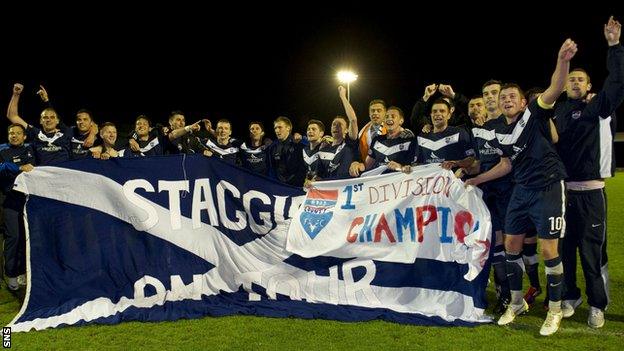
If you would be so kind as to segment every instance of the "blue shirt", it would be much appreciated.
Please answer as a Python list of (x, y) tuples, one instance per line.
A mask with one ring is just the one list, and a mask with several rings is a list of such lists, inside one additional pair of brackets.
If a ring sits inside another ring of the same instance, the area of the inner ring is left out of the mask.
[(422, 133), (417, 137), (419, 150), (418, 162), (423, 164), (438, 163), (445, 161), (456, 160), (461, 160), (471, 156), (475, 156), (475, 153), (470, 136), (464, 128), (452, 126), (448, 126), (445, 130), (440, 132)]
[(497, 133), (497, 138), (503, 149), (504, 155), (512, 160), (514, 179), (515, 183), (531, 189), (541, 189), (555, 182), (565, 179), (567, 175), (562, 162), (557, 153), (551, 139), (549, 120), (552, 110), (545, 109), (538, 104), (538, 98), (530, 103), (524, 112), (512, 123), (507, 125), (504, 129)]
[(410, 130), (409, 132), (403, 132), (404, 136), (400, 136), (395, 138), (389, 139), (386, 134), (384, 135), (376, 135), (372, 141), (368, 152), (368, 156), (372, 157), (375, 161), (373, 168), (385, 165), (392, 161), (396, 162), (402, 165), (411, 165), (417, 161), (418, 147), (416, 140)]
[(35, 161), (36, 165), (48, 165), (57, 164), (69, 160), (71, 147), (70, 145), (70, 141), (73, 135), (72, 129), (61, 123), (57, 132), (46, 133), (37, 127), (34, 127), (30, 125), (26, 128), (27, 139), (34, 149)]
[(358, 140), (352, 140), (347, 137), (340, 145), (331, 145), (322, 149), (317, 153), (318, 157), (318, 161), (316, 167), (316, 175), (322, 180), (350, 178), (349, 170), (351, 163), (358, 158), (357, 150)]

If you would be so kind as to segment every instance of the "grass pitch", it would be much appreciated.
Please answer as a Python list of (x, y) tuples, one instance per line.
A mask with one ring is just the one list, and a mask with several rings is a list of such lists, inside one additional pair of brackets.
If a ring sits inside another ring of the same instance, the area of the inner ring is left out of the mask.
[[(371, 350), (508, 350), (621, 350), (624, 346), (624, 211), (624, 175), (620, 173), (614, 178), (607, 181), (608, 205), (608, 244), (611, 303), (606, 314), (606, 325), (601, 329), (595, 330), (588, 327), (586, 323), (588, 307), (585, 302), (578, 308), (574, 316), (563, 321), (560, 331), (553, 336), (545, 338), (539, 335), (539, 329), (546, 314), (540, 305), (545, 295), (539, 296), (536, 304), (527, 315), (521, 316), (510, 326), (485, 325), (473, 328), (445, 327), (423, 327), (378, 321), (356, 323), (288, 318), (283, 319), (246, 316), (237, 316), (154, 323), (129, 322), (111, 326), (97, 326), (72, 327), (25, 333), (13, 333), (12, 338), (12, 348), (18, 350), (97, 350), (101, 349), (146, 350), (197, 350), (201, 349), (220, 350), (300, 350), (305, 349), (334, 350), (350, 350), (354, 349)], [(0, 325), (7, 325), (22, 306), (19, 296), (10, 294), (4, 285), (0, 291)], [(494, 302), (494, 293), (491, 285), (488, 289), (489, 301)], [(540, 264), (542, 286), (546, 286), (542, 263)], [(584, 289), (584, 282), (579, 265), (579, 283)]]

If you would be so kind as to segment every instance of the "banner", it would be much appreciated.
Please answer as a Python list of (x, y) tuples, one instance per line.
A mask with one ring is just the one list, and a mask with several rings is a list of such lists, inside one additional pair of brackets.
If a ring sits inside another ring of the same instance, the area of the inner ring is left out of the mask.
[[(463, 245), (455, 235), (451, 246), (466, 246), (456, 258), (441, 243), (440, 254), (415, 255), (415, 260), (393, 258), (361, 245), (362, 253), (348, 257), (333, 244), (320, 255), (306, 258), (287, 249), (287, 238), (291, 220), (304, 201), (303, 190), (283, 185), (216, 159), (199, 156), (177, 155), (153, 158), (73, 161), (56, 167), (37, 167), (34, 171), (21, 174), (16, 181), (16, 189), (29, 195), (25, 210), (27, 232), (28, 288), (22, 309), (10, 325), (16, 332), (90, 323), (111, 324), (129, 320), (156, 321), (236, 314), (252, 314), (276, 317), (322, 318), (349, 321), (378, 319), (428, 325), (469, 325), (491, 321), (484, 313), (487, 269), (474, 278), (480, 257), (470, 237), (485, 226), (484, 219), (471, 209), (475, 223), (466, 225)], [(345, 221), (341, 216), (350, 214), (339, 211), (331, 215), (333, 220)], [(376, 178), (375, 182), (385, 179), (410, 176), (394, 174)], [(344, 206), (341, 194), (336, 197), (336, 205)], [(324, 229), (317, 232), (319, 239), (328, 234)], [(331, 199), (323, 199), (323, 205), (329, 208)], [(404, 240), (412, 235), (405, 230)], [(338, 235), (344, 237), (344, 228)]]
[(481, 272), (489, 253), (491, 230), (490, 212), (481, 200), (480, 189), (471, 187), (467, 192), (462, 182), (451, 171), (442, 169), (437, 164), (417, 167), (408, 175), (398, 172), (384, 175), (317, 183), (308, 193), (303, 205), (295, 215), (290, 229), (287, 250), (305, 257), (328, 255), (344, 258), (357, 257), (391, 262), (414, 263), (418, 257), (445, 262), (455, 262), (469, 265), (465, 279), (472, 280)]

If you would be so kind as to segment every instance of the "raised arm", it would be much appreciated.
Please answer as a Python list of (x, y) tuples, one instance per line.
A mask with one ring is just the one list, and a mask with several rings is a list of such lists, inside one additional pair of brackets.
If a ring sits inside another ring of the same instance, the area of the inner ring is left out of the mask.
[(608, 23), (604, 27), (604, 35), (609, 47), (607, 57), (607, 69), (609, 73), (599, 94), (589, 102), (586, 109), (591, 111), (591, 115), (595, 115), (604, 118), (611, 116), (613, 112), (621, 105), (624, 100), (624, 47), (620, 44), (621, 24), (610, 16)]
[(345, 110), (345, 112), (349, 121), (348, 132), (348, 137), (352, 140), (358, 140), (358, 122), (356, 114), (346, 95), (346, 90), (343, 86), (339, 86), (339, 95)]
[(570, 61), (573, 58), (577, 51), (577, 46), (575, 42), (568, 38), (562, 45), (558, 54), (557, 64), (552, 76), (550, 85), (546, 90), (539, 98), (544, 103), (547, 105), (553, 105), (564, 90), (568, 73), (569, 73)]
[(7, 113), (7, 117), (12, 124), (20, 124), (25, 129), (28, 125), (18, 114), (18, 105), (21, 94), (23, 90), (23, 84), (15, 83), (13, 87), (13, 93), (10, 101), (8, 107)]
[(49, 95), (47, 91), (43, 85), (39, 85), (40, 89), (37, 92), (37, 93), (44, 104), (45, 108), (54, 108), (49, 98)]
[(425, 87), (425, 90), (422, 98), (417, 101), (413, 107), (410, 118), (410, 122), (413, 130), (419, 131), (423, 126), (431, 123), (430, 119), (427, 113), (427, 103), (431, 96), (436, 92), (438, 88), (437, 84), (433, 83)]
[(452, 117), (448, 124), (451, 125), (458, 126), (464, 124), (470, 128), (473, 124), (471, 119), (468, 115), (468, 111), (467, 111), (469, 100), (464, 94), (458, 93), (454, 91), (451, 85), (439, 84), (438, 91), (444, 96), (450, 98), (453, 102), (454, 107), (452, 107)]
[(191, 132), (192, 131), (199, 131), (201, 127), (199, 123), (203, 121), (198, 121), (194, 123), (194, 124), (173, 130), (168, 134), (168, 138), (172, 141)]

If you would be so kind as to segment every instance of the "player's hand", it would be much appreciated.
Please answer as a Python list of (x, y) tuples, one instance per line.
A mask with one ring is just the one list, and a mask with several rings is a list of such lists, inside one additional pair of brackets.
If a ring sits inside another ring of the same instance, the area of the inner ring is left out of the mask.
[(87, 136), (83, 142), (83, 146), (86, 148), (89, 148), (93, 146), (95, 142), (96, 136), (97, 135), (91, 135), (91, 134)]
[(604, 25), (604, 34), (609, 46), (616, 45), (619, 41), (621, 33), (621, 25), (618, 21), (614, 20), (613, 16), (611, 16), (608, 21), (608, 23)]
[(43, 102), (47, 102), (49, 101), (49, 97), (47, 92), (44, 86), (43, 85), (39, 85), (40, 89), (37, 92), (37, 93), (40, 97)]
[(443, 161), (440, 165), (443, 169), (450, 170), (454, 167), (457, 166), (457, 163), (458, 162), (450, 160), (452, 161)]
[(423, 94), (423, 99), (425, 102), (437, 91), (438, 87), (438, 85), (434, 83), (425, 87), (424, 96)]
[(465, 181), (464, 182), (465, 187), (470, 186), (468, 185), (476, 186), (480, 184), (480, 180), (479, 182), (478, 177), (474, 177), (476, 178), (472, 178), (468, 179)]
[(31, 164), (25, 164), (21, 166), (20, 165), (19, 170), (25, 172), (29, 172), (33, 170), (34, 168), (35, 167)]
[(349, 172), (352, 177), (357, 177), (361, 174), (359, 173), (362, 172), (365, 170), (365, 166), (361, 163), (356, 161), (350, 165)]
[(562, 45), (559, 52), (558, 58), (563, 61), (569, 62), (575, 55), (578, 50), (577, 46), (575, 42), (568, 38)]
[(452, 99), (455, 97), (455, 93), (451, 85), (440, 84), (438, 88), (438, 91), (444, 96), (448, 97)]
[(13, 87), (13, 94), (16, 95), (20, 95), (22, 92), (24, 88), (24, 86), (23, 85), (19, 83), (15, 83)]
[(137, 141), (131, 138), (129, 140), (129, 145), (132, 151), (137, 152), (141, 151), (139, 145)]

